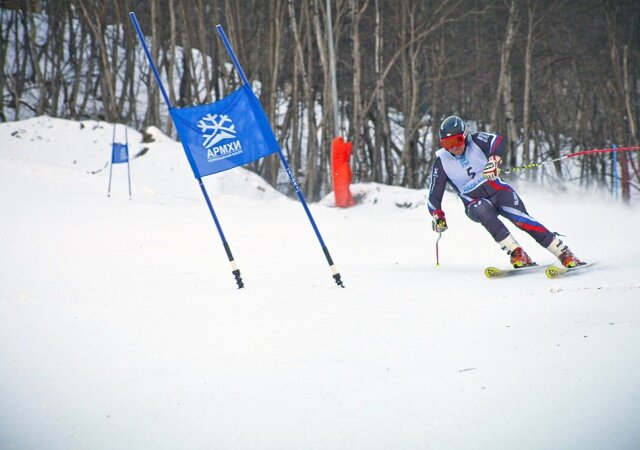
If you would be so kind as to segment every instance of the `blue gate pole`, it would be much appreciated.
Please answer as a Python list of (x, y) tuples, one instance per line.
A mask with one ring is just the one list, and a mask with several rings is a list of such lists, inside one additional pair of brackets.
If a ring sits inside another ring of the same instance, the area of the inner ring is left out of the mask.
[(127, 167), (128, 181), (129, 193), (129, 197), (130, 201), (132, 199), (131, 186), (130, 165), (130, 160), (131, 156), (129, 151), (128, 142), (128, 131), (126, 125), (125, 128), (125, 144), (127, 151)]
[(613, 181), (614, 199), (618, 201), (618, 182), (617, 165), (618, 167), (617, 160), (617, 154), (616, 147), (617, 147), (614, 143), (613, 148), (612, 157), (613, 163), (612, 161), (613, 167)]
[[(323, 251), (332, 272), (332, 275), (337, 285), (344, 288), (341, 276), (334, 264), (328, 249), (325, 244), (318, 228), (301, 191), (287, 162), (279, 146), (277, 151), (281, 162), (297, 195), (306, 213)], [(219, 23), (216, 28), (235, 67), (242, 81), (243, 85), (250, 85), (244, 73), (225, 33), (221, 25)]]
[[(225, 237), (211, 202), (208, 194), (200, 177), (196, 177), (210, 212), (220, 236), (224, 248), (232, 268), (232, 273), (239, 289), (244, 287), (244, 284), (234, 259), (229, 245)], [(130, 12), (129, 15), (148, 60), (166, 104), (170, 110), (172, 105), (161, 81), (160, 76), (155, 64), (146, 44), (144, 37), (134, 12)]]
[(116, 126), (114, 122), (112, 141), (110, 161), (109, 179), (108, 188), (108, 197), (110, 197), (111, 181), (112, 177), (113, 157), (113, 145), (115, 141), (115, 128)]

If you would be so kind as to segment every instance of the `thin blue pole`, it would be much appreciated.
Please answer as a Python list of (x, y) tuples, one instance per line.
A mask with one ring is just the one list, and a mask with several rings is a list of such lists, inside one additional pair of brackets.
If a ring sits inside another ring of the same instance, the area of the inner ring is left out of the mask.
[(618, 176), (617, 171), (618, 173), (617, 166), (618, 166), (617, 161), (617, 154), (616, 147), (615, 143), (612, 147), (614, 151), (612, 152), (613, 166), (613, 181), (614, 199), (618, 201)]
[(157, 81), (159, 87), (166, 103), (169, 109), (172, 107), (171, 103), (164, 87), (161, 81), (160, 76), (155, 64), (146, 44), (144, 37), (134, 12), (129, 12), (130, 18), (137, 33), (140, 41), (143, 47), (145, 53), (147, 57), (151, 68)]
[[(221, 239), (226, 253), (232, 268), (232, 273), (234, 276), (239, 289), (245, 287), (241, 277), (240, 270), (238, 269), (234, 259), (229, 245), (225, 237), (207, 192), (200, 177), (197, 177), (198, 182)], [(138, 23), (134, 12), (129, 12), (130, 18), (137, 33), (160, 89), (168, 108), (171, 109), (172, 107), (171, 103), (162, 83), (157, 69), (145, 41), (144, 36)]]
[(115, 128), (116, 126), (114, 122), (112, 138), (112, 143), (110, 155), (110, 169), (109, 174), (108, 193), (108, 197), (110, 197), (111, 182), (112, 176), (113, 156), (113, 145), (115, 141)]
[(126, 125), (125, 128), (125, 143), (127, 151), (127, 170), (128, 176), (129, 196), (130, 201), (132, 197), (131, 189), (131, 185), (130, 166), (130, 162), (131, 156), (129, 151), (128, 142), (128, 133)]
[(224, 249), (230, 262), (232, 269), (232, 273), (234, 276), (239, 289), (245, 287), (239, 270), (236, 264), (229, 245), (227, 241), (219, 221), (213, 207), (208, 194), (201, 178), (199, 176), (197, 180), (217, 229), (223, 244)]
[(323, 240), (319, 230), (308, 207), (308, 206), (301, 190), (294, 178), (294, 176), (284, 156), (279, 149), (278, 154), (287, 174), (292, 185), (298, 197), (301, 202), (306, 213), (309, 219), (322, 248), (326, 250), (326, 246)]
[(243, 85), (248, 85), (249, 83), (244, 73), (226, 35), (221, 25), (219, 23), (216, 28), (235, 67), (242, 81)]
[[(332, 271), (332, 275), (337, 285), (344, 288), (341, 276), (334, 264), (328, 249), (323, 240), (320, 232), (310, 211), (298, 184), (295, 180), (294, 176), (279, 146), (277, 152), (281, 162), (298, 197), (305, 211), (320, 244), (323, 252)], [(222, 27), (219, 23), (216, 28), (235, 67), (244, 85), (248, 85), (249, 83)]]

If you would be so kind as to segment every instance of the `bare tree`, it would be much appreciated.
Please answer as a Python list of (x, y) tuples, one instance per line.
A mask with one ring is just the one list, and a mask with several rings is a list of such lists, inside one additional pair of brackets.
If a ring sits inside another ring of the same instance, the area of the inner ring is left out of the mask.
[(363, 147), (360, 146), (362, 123), (364, 112), (362, 106), (362, 97), (361, 93), (362, 85), (362, 62), (360, 42), (360, 23), (364, 13), (369, 5), (369, 0), (350, 0), (350, 12), (352, 27), (352, 50), (353, 66), (352, 89), (353, 94), (352, 106), (351, 129), (350, 134), (353, 147), (359, 155), (359, 164), (356, 164), (356, 177), (368, 181), (372, 178), (370, 173), (371, 162)]
[(533, 52), (536, 42), (537, 28), (540, 22), (539, 3), (534, 0), (527, 0), (527, 31), (524, 66), (525, 74), (523, 92), (523, 151), (522, 160), (524, 164), (529, 164), (531, 160), (530, 148), (531, 126), (531, 107), (530, 103), (532, 87), (531, 79), (533, 68)]
[[(147, 106), (146, 113), (143, 124), (147, 126), (152, 125), (159, 126), (160, 115), (159, 96), (159, 88), (154, 79), (154, 75), (150, 64), (146, 74), (145, 84), (147, 87)], [(150, 14), (151, 46), (150, 53), (154, 61), (157, 61), (160, 47), (158, 28), (158, 18), (159, 0), (150, 0)]]
[[(295, 46), (295, 50), (300, 63), (297, 67), (300, 70), (299, 75), (302, 80), (303, 97), (307, 114), (307, 128), (308, 132), (307, 136), (308, 142), (306, 165), (305, 190), (312, 199), (316, 199), (319, 189), (317, 185), (318, 171), (316, 167), (318, 163), (318, 151), (317, 132), (314, 107), (315, 105), (315, 97), (311, 80), (313, 76), (313, 62), (309, 56), (305, 57), (303, 47), (303, 39), (301, 37), (297, 19), (293, 5), (293, 0), (288, 0), (288, 7), (289, 15)], [(306, 33), (310, 34), (312, 32), (305, 26)], [(306, 0), (304, 5), (308, 7)]]
[(500, 61), (500, 71), (494, 104), (491, 116), (491, 123), (495, 130), (498, 128), (497, 118), (498, 114), (498, 110), (501, 100), (504, 110), (504, 114), (507, 131), (507, 157), (511, 165), (516, 165), (516, 160), (515, 147), (518, 140), (518, 133), (515, 120), (515, 106), (512, 94), (512, 78), (510, 60), (511, 54), (516, 41), (516, 35), (518, 26), (519, 18), (518, 0), (511, 0), (509, 11), (509, 16), (505, 33), (504, 42), (502, 43)]
[[(612, 74), (610, 88), (614, 108), (610, 113), (615, 119), (613, 129), (614, 133), (612, 137), (613, 142), (623, 142), (626, 134), (625, 123), (625, 105), (624, 78), (622, 71), (623, 64), (620, 57), (618, 35), (617, 27), (619, 10), (615, 2), (607, 1), (603, 7), (607, 25), (609, 50)], [(628, 156), (623, 153), (619, 156), (622, 198), (627, 204), (630, 200), (630, 172)]]
[[(6, 83), (5, 78), (5, 71), (4, 69), (6, 62), (6, 56), (9, 43), (9, 34), (11, 29), (13, 28), (14, 14), (8, 10), (0, 9), (0, 65), (4, 68), (0, 72), (0, 94), (4, 93)], [(4, 101), (0, 101), (0, 121), (5, 122), (6, 118), (4, 112)], [(7, 23), (6, 27), (4, 26), (6, 21)]]
[(94, 40), (98, 47), (100, 70), (100, 80), (101, 94), (103, 101), (105, 118), (109, 121), (117, 120), (117, 110), (115, 100), (115, 73), (111, 64), (117, 64), (117, 45), (111, 50), (116, 53), (111, 56), (107, 46), (105, 30), (106, 23), (105, 19), (106, 13), (106, 5), (101, 2), (95, 2), (91, 0), (82, 0), (78, 2), (85, 23), (91, 32)]

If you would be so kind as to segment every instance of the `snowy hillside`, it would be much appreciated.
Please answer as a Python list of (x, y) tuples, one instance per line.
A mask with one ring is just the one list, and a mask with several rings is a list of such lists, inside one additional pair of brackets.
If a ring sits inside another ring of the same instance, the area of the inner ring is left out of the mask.
[[(588, 194), (557, 195), (523, 184), (517, 186), (532, 216), (563, 235), (580, 258), (598, 261), (592, 270), (551, 281), (540, 272), (487, 281), (481, 272), (486, 265), (507, 266), (508, 259), (480, 226), (467, 219), (457, 198), (447, 193), (444, 206), (450, 227), (440, 241), (441, 267), (435, 267), (435, 238), (424, 206), (426, 192), (371, 184), (352, 187), (363, 202), (348, 210), (334, 208), (330, 197), (309, 206), (347, 288), (335, 286), (319, 245), (300, 204), (281, 195), (254, 174), (240, 168), (204, 179), (247, 288), (237, 291), (221, 242), (180, 145), (152, 129), (156, 142), (142, 144), (139, 132), (128, 129), (131, 155), (147, 150), (131, 162), (132, 200), (128, 199), (126, 165), (114, 166), (110, 199), (107, 192), (112, 125), (99, 122), (76, 122), (41, 117), (0, 125), (0, 449), (549, 449), (636, 449), (640, 447), (640, 248), (637, 244), (640, 212)], [(538, 263), (552, 263), (554, 257), (517, 229), (513, 233)]]

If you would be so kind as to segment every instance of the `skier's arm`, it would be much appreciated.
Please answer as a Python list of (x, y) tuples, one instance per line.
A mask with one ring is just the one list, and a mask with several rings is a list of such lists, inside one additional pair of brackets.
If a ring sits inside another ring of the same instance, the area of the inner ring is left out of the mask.
[(472, 135), (472, 139), (477, 146), (481, 149), (487, 158), (487, 163), (484, 168), (482, 176), (492, 181), (499, 177), (500, 171), (499, 167), (502, 162), (502, 158), (505, 150), (504, 145), (504, 141), (500, 135), (485, 133), (476, 133)]
[(442, 211), (441, 206), (442, 200), (448, 179), (444, 171), (441, 160), (437, 158), (432, 168), (427, 209), (432, 217), (432, 229), (437, 232), (442, 232), (446, 230), (447, 226), (444, 211)]
[(441, 160), (438, 157), (432, 167), (430, 181), (428, 203), (428, 211), (431, 216), (434, 212), (441, 209), (441, 205), (447, 182), (447, 176), (443, 168)]
[(501, 135), (487, 133), (482, 132), (478, 133), (474, 133), (471, 138), (474, 142), (483, 152), (488, 159), (492, 156), (496, 156), (502, 158), (505, 150), (504, 146), (504, 142)]

